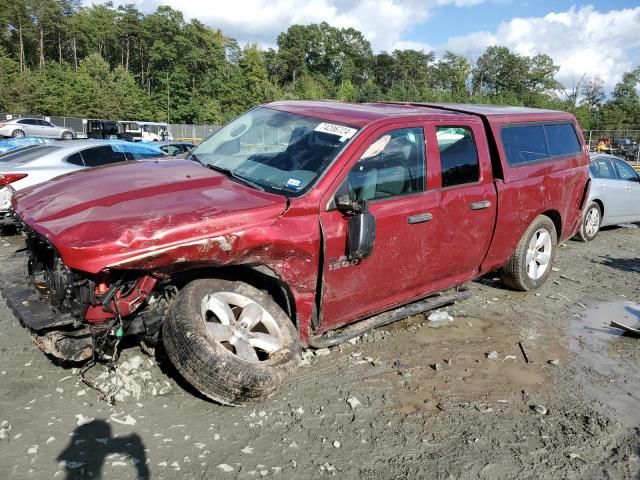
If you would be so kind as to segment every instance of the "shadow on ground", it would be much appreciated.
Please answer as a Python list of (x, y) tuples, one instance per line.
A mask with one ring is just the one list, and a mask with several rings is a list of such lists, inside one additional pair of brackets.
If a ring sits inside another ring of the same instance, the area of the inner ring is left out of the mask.
[(601, 256), (599, 261), (595, 260), (594, 259), (594, 263), (599, 263), (606, 266), (619, 270), (627, 272), (640, 273), (640, 258), (616, 258), (609, 256)]
[(65, 479), (70, 480), (90, 478), (96, 480), (109, 477), (103, 477), (103, 467), (108, 456), (119, 453), (123, 459), (117, 460), (111, 460), (112, 464), (118, 463), (121, 468), (123, 463), (130, 465), (136, 472), (136, 478), (142, 480), (150, 480), (150, 475), (144, 445), (140, 437), (134, 433), (130, 435), (116, 438), (112, 436), (111, 426), (103, 420), (94, 420), (89, 423), (80, 426), (75, 429), (66, 448), (57, 457), (58, 461), (64, 463), (66, 474)]

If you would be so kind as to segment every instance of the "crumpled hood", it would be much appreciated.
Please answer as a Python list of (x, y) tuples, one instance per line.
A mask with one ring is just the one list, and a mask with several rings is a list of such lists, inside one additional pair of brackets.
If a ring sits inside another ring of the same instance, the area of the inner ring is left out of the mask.
[(285, 197), (256, 190), (232, 181), (224, 175), (187, 160), (159, 160), (155, 161), (139, 161), (97, 168), (68, 175), (16, 192), (13, 205), (18, 216), (31, 228), (51, 241), (69, 267), (93, 273), (163, 249), (169, 249), (185, 244), (192, 244), (249, 228), (270, 225), (283, 213), (287, 204)]

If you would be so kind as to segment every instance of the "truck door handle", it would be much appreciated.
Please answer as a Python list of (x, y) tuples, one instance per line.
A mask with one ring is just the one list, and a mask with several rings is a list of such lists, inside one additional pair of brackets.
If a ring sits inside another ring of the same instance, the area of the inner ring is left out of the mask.
[(488, 208), (491, 206), (491, 202), (488, 200), (481, 200), (483, 201), (474, 202), (470, 204), (471, 211), (472, 210), (479, 210)]
[(432, 220), (433, 216), (431, 213), (427, 212), (423, 213), (414, 215), (408, 217), (407, 222), (408, 220), (408, 224), (413, 224), (424, 223), (428, 222)]

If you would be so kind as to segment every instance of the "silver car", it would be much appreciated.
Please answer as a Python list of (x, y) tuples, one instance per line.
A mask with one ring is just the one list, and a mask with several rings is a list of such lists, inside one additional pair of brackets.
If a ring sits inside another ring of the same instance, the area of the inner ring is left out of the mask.
[(75, 138), (75, 133), (71, 128), (57, 126), (45, 120), (32, 118), (21, 118), (16, 119), (0, 121), (0, 136), (8, 137), (21, 138), (27, 136), (34, 136), (52, 138), (66, 140), (71, 140)]
[(32, 145), (0, 155), (0, 227), (11, 223), (10, 210), (12, 197), (14, 192), (52, 179), (58, 176), (87, 168), (101, 166), (131, 160), (143, 160), (168, 156), (155, 145), (121, 141), (91, 140), (79, 140), (39, 145)]
[(593, 240), (601, 227), (634, 222), (640, 222), (640, 175), (624, 160), (615, 156), (606, 154), (591, 154), (591, 163), (590, 167), (591, 183), (590, 192), (583, 215), (583, 219), (578, 237), (585, 241)]

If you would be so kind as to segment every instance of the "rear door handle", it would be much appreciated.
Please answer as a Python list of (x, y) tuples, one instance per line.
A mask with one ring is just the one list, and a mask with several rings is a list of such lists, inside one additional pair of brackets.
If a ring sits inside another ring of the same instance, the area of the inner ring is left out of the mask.
[(408, 224), (415, 224), (428, 222), (432, 220), (433, 216), (431, 213), (427, 212), (423, 213), (414, 215), (408, 217), (407, 222), (408, 220)]
[(479, 210), (488, 208), (491, 206), (491, 202), (488, 200), (484, 200), (482, 201), (474, 202), (470, 204), (470, 206), (471, 210)]

